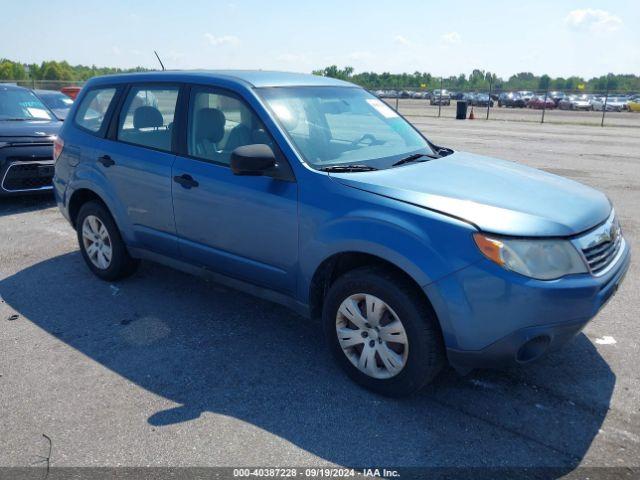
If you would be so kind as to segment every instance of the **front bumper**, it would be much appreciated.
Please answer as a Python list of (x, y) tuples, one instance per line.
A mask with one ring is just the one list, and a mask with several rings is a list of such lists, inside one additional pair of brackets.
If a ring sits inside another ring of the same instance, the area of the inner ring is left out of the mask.
[(503, 269), (488, 260), (483, 260), (425, 287), (425, 291), (432, 303), (441, 323), (449, 362), (457, 369), (463, 371), (475, 368), (501, 368), (509, 365), (528, 363), (561, 346), (582, 330), (613, 295), (624, 278), (630, 263), (630, 247), (625, 243), (624, 248), (616, 263), (604, 275), (596, 276), (589, 274), (573, 275), (551, 281), (543, 281), (530, 279)]

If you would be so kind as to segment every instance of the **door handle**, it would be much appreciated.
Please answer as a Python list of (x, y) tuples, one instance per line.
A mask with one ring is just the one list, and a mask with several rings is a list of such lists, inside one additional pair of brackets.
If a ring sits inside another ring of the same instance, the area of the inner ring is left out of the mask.
[(115, 165), (115, 161), (108, 155), (103, 155), (99, 157), (98, 156), (98, 161), (105, 167), (107, 168), (111, 166)]
[(198, 187), (199, 185), (200, 184), (189, 175), (188, 174), (184, 174), (182, 175), (173, 177), (173, 180), (184, 188), (188, 189)]

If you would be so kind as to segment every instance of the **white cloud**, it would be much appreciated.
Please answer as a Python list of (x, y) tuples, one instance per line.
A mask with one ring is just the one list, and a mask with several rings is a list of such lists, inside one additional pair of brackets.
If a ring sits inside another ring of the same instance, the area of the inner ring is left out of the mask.
[(225, 45), (234, 46), (238, 45), (240, 43), (240, 39), (238, 37), (231, 35), (225, 35), (217, 37), (210, 33), (205, 33), (204, 36), (212, 46), (221, 46)]
[(458, 44), (461, 42), (461, 38), (460, 34), (454, 31), (443, 34), (440, 39), (445, 43), (450, 44)]
[(405, 46), (411, 46), (412, 44), (412, 42), (407, 38), (401, 35), (396, 35), (394, 38), (394, 43)]
[(603, 10), (587, 8), (588, 9), (577, 9), (570, 12), (565, 19), (565, 23), (572, 28), (579, 30), (587, 30), (594, 33), (609, 32), (617, 30), (622, 26), (623, 22), (621, 18), (609, 12)]

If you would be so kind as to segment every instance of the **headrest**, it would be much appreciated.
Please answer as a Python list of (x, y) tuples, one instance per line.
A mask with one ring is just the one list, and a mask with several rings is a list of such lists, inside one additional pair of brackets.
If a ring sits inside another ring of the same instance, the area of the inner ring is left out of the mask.
[(202, 108), (196, 112), (195, 127), (195, 134), (197, 141), (205, 139), (215, 143), (220, 141), (224, 137), (226, 118), (224, 114), (221, 110), (214, 108)]
[(135, 129), (150, 128), (157, 128), (163, 126), (163, 118), (161, 112), (157, 108), (150, 106), (142, 106), (137, 108), (134, 112), (133, 124)]

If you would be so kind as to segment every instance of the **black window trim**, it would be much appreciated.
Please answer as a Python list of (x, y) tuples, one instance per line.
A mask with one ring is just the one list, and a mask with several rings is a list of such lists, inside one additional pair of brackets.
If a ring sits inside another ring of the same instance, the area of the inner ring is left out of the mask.
[[(105, 135), (108, 133), (116, 107), (119, 106), (121, 96), (125, 86), (124, 84), (106, 84), (104, 85), (97, 85), (87, 90), (82, 96), (73, 116), (73, 123), (74, 127), (93, 136), (100, 138), (105, 138)], [(91, 92), (99, 90), (107, 90), (110, 89), (115, 89), (115, 91), (106, 112), (102, 123), (100, 127), (97, 131), (93, 131), (79, 124), (77, 118), (81, 107), (86, 98)]]
[[(176, 127), (176, 119), (180, 110), (182, 92), (185, 88), (184, 82), (166, 81), (152, 81), (150, 82), (131, 82), (123, 85), (125, 86), (118, 102), (117, 109), (111, 118), (106, 138), (112, 141), (165, 154), (176, 155), (176, 138), (178, 134), (178, 130)], [(172, 129), (171, 146), (169, 150), (161, 149), (149, 146), (126, 141), (119, 139), (117, 134), (119, 129), (122, 110), (130, 93), (133, 88), (148, 87), (158, 87), (156, 86), (177, 87), (178, 91), (174, 113), (174, 125)]]
[[(287, 157), (282, 150), (275, 137), (264, 120), (242, 95), (235, 91), (218, 85), (194, 83), (189, 83), (184, 86), (184, 95), (180, 110), (180, 130), (173, 128), (178, 137), (175, 147), (174, 153), (182, 157), (225, 168), (230, 170), (230, 165), (223, 162), (218, 162), (189, 154), (188, 147), (188, 139), (189, 115), (192, 103), (194, 93), (203, 90), (234, 98), (242, 102), (247, 109), (260, 120), (272, 141), (275, 148), (275, 153), (278, 165), (282, 167), (281, 176), (272, 176), (275, 179), (292, 182), (296, 182), (296, 177)], [(175, 113), (178, 114), (178, 108)]]

